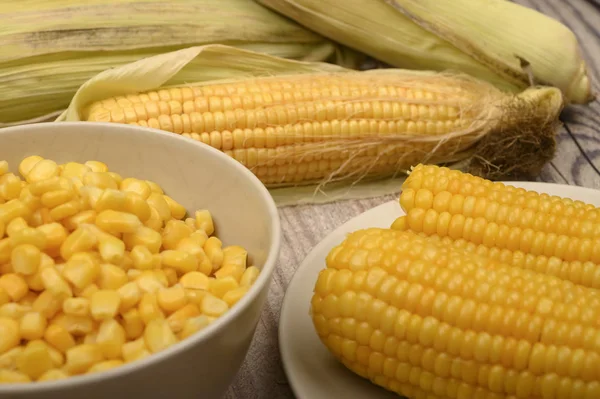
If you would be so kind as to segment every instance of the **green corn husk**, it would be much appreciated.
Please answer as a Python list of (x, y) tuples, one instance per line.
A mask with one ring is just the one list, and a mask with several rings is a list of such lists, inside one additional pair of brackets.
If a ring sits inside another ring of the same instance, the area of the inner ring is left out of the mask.
[(192, 46), (216, 43), (229, 45), (286, 58), (310, 61), (329, 61), (352, 67), (357, 65), (357, 55), (300, 26), (294, 22), (249, 0), (175, 0), (171, 1), (143, 0), (96, 0), (84, 1), (46, 0), (2, 1), (0, 11), (0, 127), (52, 118), (66, 108), (78, 87), (103, 70), (127, 64), (146, 57)]
[[(304, 74), (334, 76), (339, 75), (372, 77), (371, 81), (376, 87), (387, 76), (407, 88), (419, 88), (443, 95), (444, 85), (453, 82), (447, 93), (466, 89), (475, 100), (464, 104), (454, 104), (449, 100), (421, 99), (401, 94), (390, 97), (364, 97), (384, 101), (404, 101), (413, 105), (425, 104), (452, 105), (467, 112), (473, 107), (482, 107), (470, 120), (468, 127), (460, 128), (446, 135), (413, 134), (399, 131), (390, 135), (373, 136), (369, 139), (351, 135), (344, 139), (332, 137), (325, 147), (321, 141), (293, 146), (289, 152), (279, 153), (283, 157), (304, 154), (308, 156), (330, 151), (358, 156), (379, 145), (389, 149), (401, 147), (408, 151), (404, 155), (414, 154), (414, 149), (402, 145), (414, 142), (418, 147), (417, 152), (424, 162), (439, 162), (487, 177), (500, 178), (516, 175), (535, 174), (553, 156), (555, 148), (554, 136), (558, 114), (563, 106), (562, 94), (559, 89), (546, 87), (532, 88), (516, 95), (501, 92), (492, 85), (465, 75), (455, 75), (424, 71), (393, 69), (380, 69), (358, 72), (332, 64), (294, 61), (223, 45), (207, 45), (180, 50), (148, 58), (100, 73), (81, 86), (68, 108), (56, 121), (89, 121), (89, 109), (99, 101), (111, 99), (117, 108), (121, 102), (127, 103), (130, 95), (174, 87), (214, 85), (234, 82), (285, 77), (290, 81)], [(330, 202), (343, 199), (373, 197), (397, 192), (406, 172), (401, 165), (393, 176), (387, 175), (367, 176), (369, 167), (378, 159), (374, 154), (359, 173), (348, 172), (342, 167), (322, 181), (308, 181), (289, 186), (267, 186), (278, 205)], [(357, 101), (358, 93), (345, 97), (332, 91), (328, 111), (336, 109), (335, 100)], [(463, 149), (444, 148), (443, 142), (456, 142)], [(278, 105), (274, 103), (261, 106), (266, 109)], [(118, 122), (137, 124), (135, 119)], [(293, 102), (288, 105), (293, 108), (298, 104)]]
[(581, 56), (577, 39), (571, 30), (559, 22), (537, 11), (506, 0), (255, 0), (260, 3), (289, 17), (318, 33), (377, 58), (395, 67), (413, 69), (460, 71), (495, 84), (499, 88), (517, 91), (533, 84), (550, 85), (561, 89), (567, 101), (574, 103), (586, 103), (594, 99), (586, 65)]

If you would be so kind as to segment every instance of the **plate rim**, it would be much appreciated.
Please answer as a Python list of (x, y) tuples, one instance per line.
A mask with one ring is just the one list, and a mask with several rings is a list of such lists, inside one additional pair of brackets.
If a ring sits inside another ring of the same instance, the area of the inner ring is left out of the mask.
[[(295, 380), (294, 374), (289, 369), (289, 362), (288, 353), (282, 343), (284, 340), (283, 335), (282, 321), (287, 313), (284, 310), (288, 307), (292, 300), (289, 294), (290, 289), (301, 269), (304, 269), (304, 262), (315, 253), (320, 252), (328, 241), (341, 230), (366, 214), (377, 209), (391, 206), (391, 204), (399, 204), (398, 198), (396, 198), (366, 210), (348, 220), (336, 227), (312, 247), (303, 258), (294, 272), (286, 288), (280, 308), (280, 312), (277, 329), (278, 349), (283, 370), (290, 388), (296, 399), (310, 399), (302, 397), (296, 385), (300, 382)], [(544, 192), (544, 190), (539, 190), (534, 187), (552, 187), (559, 189), (573, 190), (590, 194), (595, 194), (600, 195), (600, 189), (568, 184), (533, 181), (499, 181), (501, 183), (519, 188), (526, 188), (523, 186), (528, 186), (527, 191), (533, 191)], [(402, 190), (396, 195), (399, 197)]]

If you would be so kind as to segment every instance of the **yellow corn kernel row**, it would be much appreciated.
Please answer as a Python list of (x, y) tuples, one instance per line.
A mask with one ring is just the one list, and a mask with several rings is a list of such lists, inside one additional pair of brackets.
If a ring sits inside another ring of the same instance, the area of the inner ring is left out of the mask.
[(319, 273), (311, 303), (311, 317), (322, 343), (350, 370), (384, 388), (410, 398), (574, 398), (590, 399), (600, 397), (600, 296), (596, 290), (582, 287), (555, 277), (505, 265), (419, 236), (415, 232), (373, 228), (352, 233), (328, 254), (326, 268)]
[(225, 246), (215, 235), (215, 226), (209, 210), (198, 210), (189, 218), (185, 208), (170, 197), (154, 182), (121, 176), (109, 170), (105, 164), (95, 161), (61, 164), (32, 155), (21, 162), (18, 168), (21, 177), (8, 171), (8, 163), (0, 162), (0, 384), (63, 379), (74, 375), (104, 371), (158, 352), (196, 333), (224, 314), (246, 294), (259, 275), (259, 268), (248, 265), (248, 252), (238, 245)]
[[(454, 239), (448, 236), (440, 236), (436, 234), (431, 235), (421, 232), (419, 235), (433, 241), (438, 242), (444, 245), (451, 245), (457, 248), (488, 258), (517, 267), (531, 270), (537, 272), (555, 276), (565, 280), (591, 288), (600, 289), (600, 268), (594, 263), (589, 261), (585, 262), (576, 261), (566, 262), (554, 256), (536, 255), (518, 250), (501, 249), (494, 246), (489, 247), (483, 244), (476, 244), (470, 241), (463, 239)], [(403, 231), (410, 230), (405, 216), (401, 216), (395, 220), (391, 227), (392, 229)]]

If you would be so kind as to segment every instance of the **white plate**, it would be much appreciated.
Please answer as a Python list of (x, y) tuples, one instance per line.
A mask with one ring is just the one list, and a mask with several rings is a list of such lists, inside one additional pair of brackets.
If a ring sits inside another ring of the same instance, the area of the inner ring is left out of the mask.
[[(387, 391), (352, 373), (337, 361), (327, 350), (318, 338), (309, 315), (310, 302), (319, 271), (325, 268), (325, 258), (331, 249), (343, 241), (348, 233), (360, 229), (372, 227), (389, 227), (395, 218), (404, 214), (397, 201), (391, 201), (372, 209), (356, 217), (339, 227), (313, 248), (298, 269), (288, 287), (282, 306), (279, 329), (279, 345), (284, 368), (293, 391), (298, 399), (330, 399), (336, 397), (358, 399), (398, 399), (398, 396)], [(527, 189), (574, 199), (600, 206), (600, 191), (574, 186), (529, 182), (511, 182), (507, 184)]]

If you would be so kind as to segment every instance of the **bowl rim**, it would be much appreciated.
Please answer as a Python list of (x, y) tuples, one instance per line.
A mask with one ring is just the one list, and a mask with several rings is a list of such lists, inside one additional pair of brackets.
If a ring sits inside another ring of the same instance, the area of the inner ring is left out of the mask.
[[(270, 218), (271, 238), (271, 247), (257, 279), (246, 294), (229, 310), (204, 329), (162, 351), (155, 353), (148, 357), (101, 372), (97, 373), (72, 376), (61, 380), (0, 385), (0, 396), (9, 394), (26, 393), (40, 393), (74, 388), (91, 384), (98, 384), (117, 376), (124, 376), (176, 356), (181, 352), (185, 351), (198, 344), (209, 339), (230, 326), (238, 316), (244, 312), (266, 287), (268, 292), (279, 257), (281, 244), (281, 223), (277, 207), (267, 188), (250, 170), (234, 159), (222, 152), (206, 144), (178, 134), (152, 128), (132, 125), (103, 122), (43, 122), (26, 125), (13, 126), (0, 129), (0, 144), (4, 135), (15, 134), (25, 134), (33, 132), (44, 134), (48, 127), (58, 125), (72, 129), (87, 129), (96, 130), (102, 134), (115, 133), (119, 130), (126, 131), (134, 131), (162, 136), (167, 141), (184, 141), (187, 145), (196, 146), (198, 153), (206, 152), (217, 158), (219, 162), (229, 165), (240, 174), (253, 183), (256, 188), (261, 199), (266, 205)], [(261, 310), (265, 308), (263, 303)]]

